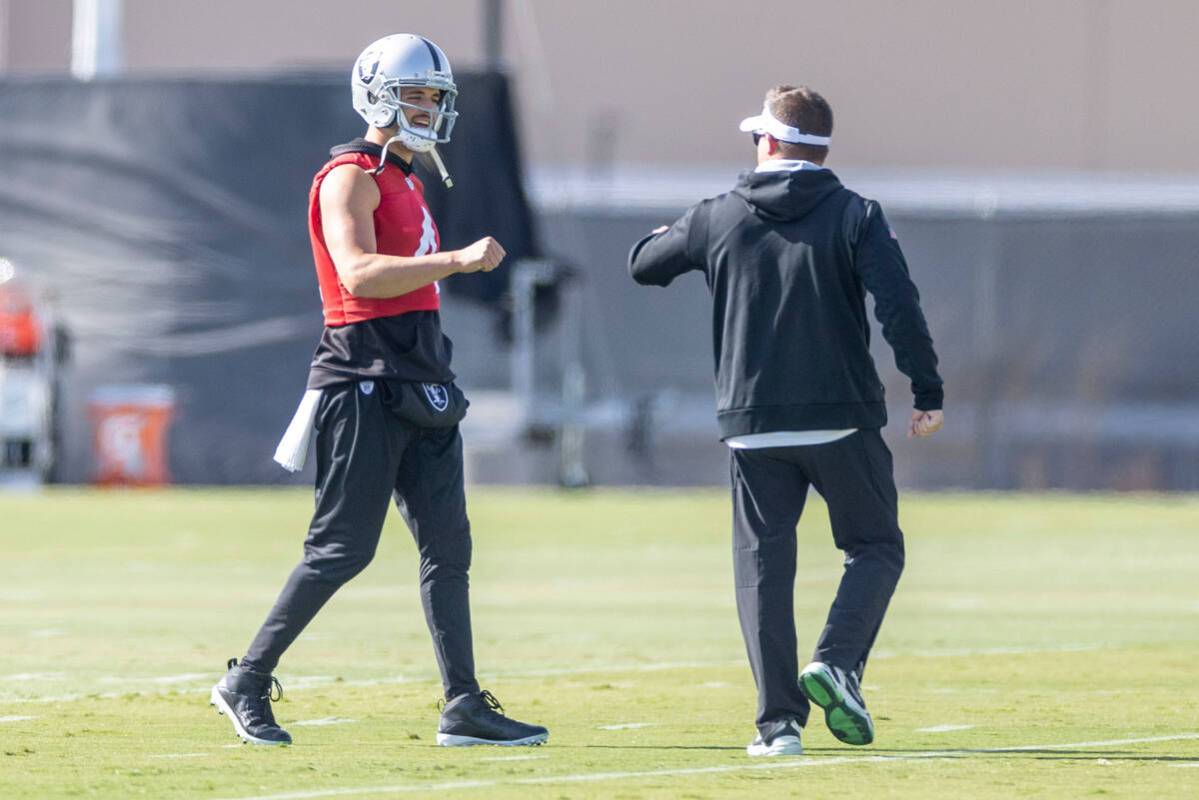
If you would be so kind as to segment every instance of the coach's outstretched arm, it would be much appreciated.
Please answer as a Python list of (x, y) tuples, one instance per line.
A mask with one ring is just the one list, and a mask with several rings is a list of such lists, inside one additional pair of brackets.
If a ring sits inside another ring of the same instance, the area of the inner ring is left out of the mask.
[(693, 270), (704, 270), (705, 263), (702, 237), (707, 235), (700, 229), (704, 226), (701, 221), (706, 218), (705, 201), (688, 210), (684, 216), (669, 227), (661, 227), (635, 244), (629, 254), (629, 272), (635, 281), (644, 285), (668, 286), (677, 276)]
[(853, 266), (875, 301), (875, 315), (881, 325), (884, 338), (894, 351), (896, 366), (910, 379), (915, 410), (908, 435), (924, 436), (934, 432), (941, 427), (943, 398), (943, 382), (937, 370), (938, 361), (926, 321), (921, 308), (918, 290), (912, 280), (902, 251), (887, 222), (880, 206), (872, 201), (865, 201), (862, 219), (857, 220), (858, 239)]

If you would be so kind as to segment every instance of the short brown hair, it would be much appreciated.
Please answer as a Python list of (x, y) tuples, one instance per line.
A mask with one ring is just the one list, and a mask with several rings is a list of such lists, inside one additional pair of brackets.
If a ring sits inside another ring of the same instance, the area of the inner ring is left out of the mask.
[[(781, 122), (805, 133), (821, 136), (831, 136), (833, 129), (833, 115), (830, 105), (820, 94), (805, 86), (779, 85), (770, 89), (766, 96), (766, 104), (772, 115)], [(823, 146), (780, 142), (783, 154), (789, 157), (822, 163), (827, 156), (829, 147)]]

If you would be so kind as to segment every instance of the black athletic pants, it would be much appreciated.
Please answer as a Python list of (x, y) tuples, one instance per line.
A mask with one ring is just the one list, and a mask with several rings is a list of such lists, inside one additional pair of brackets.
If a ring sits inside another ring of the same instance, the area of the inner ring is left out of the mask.
[(861, 673), (903, 568), (905, 551), (897, 519), (897, 499), (890, 453), (877, 430), (863, 430), (825, 445), (731, 450), (731, 473), (734, 516), (734, 569), (740, 622), (759, 696), (757, 725), (793, 718), (805, 725), (810, 705), (799, 689), (793, 594), (796, 571), (796, 527), (803, 510), (809, 486), (814, 486), (827, 502), (835, 545), (845, 553), (843, 576), (812, 659)]
[(462, 443), (458, 428), (417, 428), (400, 419), (392, 409), (393, 396), (385, 382), (365, 381), (326, 388), (317, 411), (317, 451), (316, 506), (301, 561), (296, 567), (242, 662), (255, 671), (272, 672), (285, 651), (339, 587), (363, 570), (373, 558), (392, 495), (411, 532), (419, 550), (421, 597), (447, 699), (480, 689), (475, 679), (467, 577), (471, 558), (471, 534), (465, 506)]

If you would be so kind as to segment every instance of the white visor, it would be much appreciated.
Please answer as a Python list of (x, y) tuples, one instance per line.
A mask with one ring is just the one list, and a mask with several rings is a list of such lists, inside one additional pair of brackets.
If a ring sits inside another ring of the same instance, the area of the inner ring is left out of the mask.
[(765, 105), (760, 115), (747, 118), (741, 122), (739, 128), (741, 132), (762, 133), (767, 134), (780, 141), (791, 143), (821, 146), (829, 146), (832, 137), (805, 133), (796, 128), (786, 125), (774, 117)]

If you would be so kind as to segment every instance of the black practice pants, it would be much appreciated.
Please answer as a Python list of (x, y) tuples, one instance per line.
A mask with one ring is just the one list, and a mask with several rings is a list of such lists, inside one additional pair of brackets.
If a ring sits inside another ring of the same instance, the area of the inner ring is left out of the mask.
[(812, 659), (861, 674), (904, 565), (903, 537), (897, 522), (897, 499), (890, 453), (877, 430), (863, 430), (825, 445), (731, 450), (731, 476), (734, 513), (734, 567), (739, 618), (759, 696), (757, 725), (790, 719), (806, 724), (810, 705), (799, 689), (793, 594), (796, 574), (796, 527), (803, 510), (809, 486), (814, 486), (827, 503), (835, 545), (845, 553), (843, 576)]
[(376, 380), (326, 387), (318, 407), (316, 448), (317, 466), (315, 511), (304, 547), (304, 553), (242, 661), (247, 668), (271, 673), (285, 651), (339, 587), (363, 570), (374, 556), (392, 495), (420, 551), (420, 593), (447, 699), (479, 689), (475, 677), (469, 602), (468, 579), (472, 545), (465, 504), (462, 445), (458, 428), (417, 428), (399, 418), (392, 407), (394, 399), (387, 385)]

